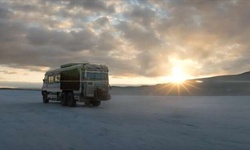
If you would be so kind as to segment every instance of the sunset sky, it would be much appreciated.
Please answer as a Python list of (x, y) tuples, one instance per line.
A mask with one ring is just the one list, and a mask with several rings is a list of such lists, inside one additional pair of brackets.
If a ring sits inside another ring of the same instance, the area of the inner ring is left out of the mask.
[(108, 65), (110, 72), (110, 85), (135, 85), (165, 83), (178, 78), (193, 78), (229, 74), (237, 74), (250, 70), (250, 1), (246, 0), (124, 0), (120, 1), (116, 0), (69, 0), (32, 0), (28, 1), (16, 0), (0, 0), (0, 86), (16, 87), (41, 84), (45, 72), (62, 64), (73, 62), (85, 62)]

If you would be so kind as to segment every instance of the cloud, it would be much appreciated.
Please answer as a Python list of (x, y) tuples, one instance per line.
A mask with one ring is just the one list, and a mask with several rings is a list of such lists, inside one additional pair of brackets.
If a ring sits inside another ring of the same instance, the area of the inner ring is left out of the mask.
[(83, 8), (93, 12), (99, 11), (102, 12), (114, 12), (114, 6), (112, 5), (108, 5), (108, 4), (104, 2), (106, 1), (98, 0), (72, 0), (68, 1), (63, 1), (65, 2), (69, 2), (69, 5), (72, 7), (83, 7)]
[[(248, 21), (247, 16), (249, 16), (249, 10), (246, 8), (249, 7), (250, 3), (245, 1), (197, 1), (193, 2), (187, 1), (170, 1), (167, 3), (162, 3), (157, 6), (161, 9), (165, 9), (166, 17), (161, 18), (158, 22), (157, 32), (161, 34), (162, 37), (167, 37), (169, 47), (173, 49), (173, 55), (182, 60), (189, 59), (191, 58), (194, 61), (199, 62), (202, 67), (198, 72), (202, 75), (221, 71), (227, 73), (240, 72), (245, 70), (247, 65), (246, 61), (241, 61), (248, 57), (249, 45), (244, 39), (249, 39), (249, 28), (245, 25)], [(239, 61), (242, 65), (241, 69), (233, 67), (235, 63), (239, 63)], [(233, 47), (233, 49), (227, 48), (233, 45), (239, 45), (239, 47)]]
[(141, 50), (145, 50), (153, 48), (159, 45), (160, 43), (160, 39), (158, 39), (154, 32), (155, 31), (150, 31), (143, 28), (144, 27), (137, 26), (132, 23), (126, 22), (121, 22), (117, 25), (117, 29), (121, 32), (121, 36), (122, 36), (126, 39), (132, 44), (137, 48), (135, 49)]
[(250, 36), (249, 17), (250, 2), (237, 0), (219, 1), (190, 1), (186, 0), (170, 1), (123, 1), (119, 2), (94, 0), (50, 1), (38, 1), (28, 3), (23, 1), (0, 1), (0, 64), (16, 68), (24, 68), (33, 71), (44, 71), (43, 67), (56, 67), (62, 64), (70, 62), (90, 62), (105, 64), (109, 65), (112, 75), (118, 76), (122, 75), (155, 77), (169, 75), (174, 65), (183, 65), (192, 75), (197, 76), (212, 74), (217, 72), (230, 73), (237, 73), (249, 70), (250, 59), (249, 44), (248, 40)]
[(155, 22), (156, 18), (157, 20), (156, 12), (153, 10), (147, 7), (143, 7), (139, 6), (135, 5), (137, 6), (131, 7), (133, 8), (129, 11), (124, 13), (124, 16), (129, 20), (133, 20), (134, 23), (137, 23), (144, 26), (145, 27), (152, 26)]
[(106, 52), (112, 50), (117, 47), (118, 47), (118, 44), (120, 44), (119, 40), (115, 39), (113, 35), (109, 32), (104, 32), (100, 34), (98, 38), (97, 44), (97, 48), (96, 48), (97, 50)]
[(7, 74), (7, 75), (18, 74), (17, 72), (13, 71), (1, 70), (0, 69), (0, 73)]
[(87, 29), (86, 29), (79, 31), (64, 32), (62, 31), (49, 30), (44, 28), (32, 28), (28, 30), (27, 39), (31, 44), (39, 46), (44, 45), (59, 46), (63, 47), (62, 48), (62, 49), (66, 49), (70, 51), (78, 51), (91, 49), (94, 47), (95, 43), (95, 38), (96, 38), (94, 33)]

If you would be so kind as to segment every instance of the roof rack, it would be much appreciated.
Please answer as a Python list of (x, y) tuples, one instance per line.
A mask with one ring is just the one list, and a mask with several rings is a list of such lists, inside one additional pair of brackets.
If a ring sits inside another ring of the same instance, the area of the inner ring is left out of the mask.
[(64, 64), (59, 67), (61, 68), (65, 68), (77, 65), (82, 64), (89, 64), (87, 63), (67, 63), (69, 64)]

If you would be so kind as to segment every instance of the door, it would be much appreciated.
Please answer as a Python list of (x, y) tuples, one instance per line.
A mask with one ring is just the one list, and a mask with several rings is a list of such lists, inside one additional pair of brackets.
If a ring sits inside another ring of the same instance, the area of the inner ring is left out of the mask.
[(86, 91), (86, 96), (89, 97), (94, 97), (94, 83), (92, 82), (87, 82)]

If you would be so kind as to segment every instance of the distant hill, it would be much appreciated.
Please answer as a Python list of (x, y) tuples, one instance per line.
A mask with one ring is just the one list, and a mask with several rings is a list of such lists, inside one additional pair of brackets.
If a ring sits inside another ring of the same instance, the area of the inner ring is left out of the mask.
[[(203, 78), (199, 80), (209, 81), (218, 82), (222, 82), (229, 81), (227, 82), (240, 81), (238, 82), (242, 81), (244, 82), (245, 81), (250, 81), (250, 72), (246, 72), (236, 75), (232, 75), (218, 76), (207, 78)], [(199, 79), (194, 79), (197, 80)]]
[(235, 75), (231, 75), (219, 76), (207, 78), (201, 78), (197, 79), (187, 80), (184, 84), (178, 85), (172, 83), (160, 84), (150, 86), (128, 87), (112, 87), (112, 93), (115, 94), (120, 94), (141, 95), (165, 95), (196, 96), (200, 96), (207, 95), (205, 96), (232, 95), (250, 95), (250, 72), (246, 72), (241, 74)]

